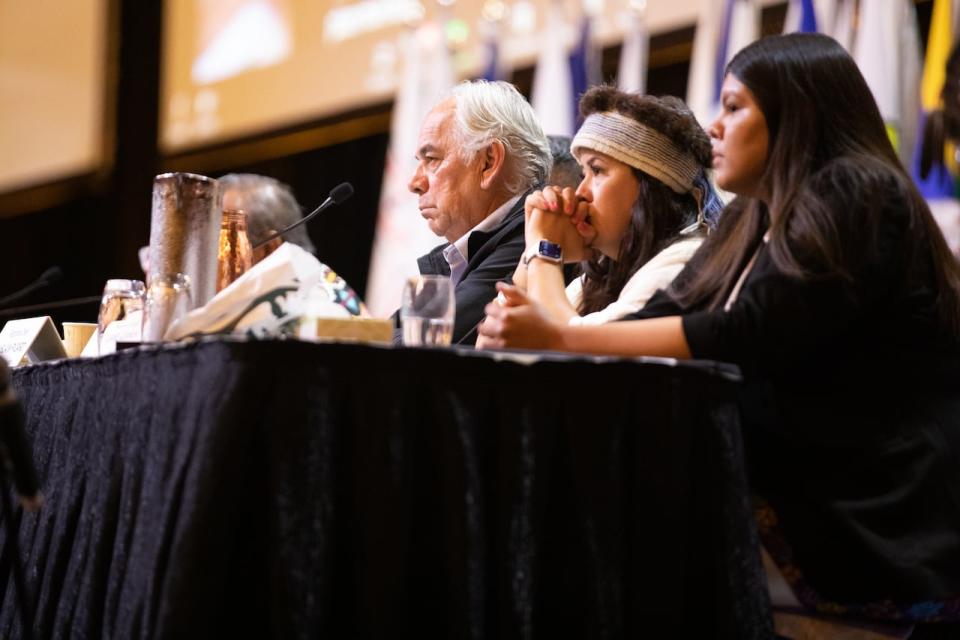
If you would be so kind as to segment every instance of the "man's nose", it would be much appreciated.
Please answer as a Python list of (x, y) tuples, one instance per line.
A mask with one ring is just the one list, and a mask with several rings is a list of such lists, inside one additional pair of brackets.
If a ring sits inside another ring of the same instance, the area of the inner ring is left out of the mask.
[(408, 189), (412, 192), (418, 195), (421, 195), (426, 192), (426, 183), (422, 169), (420, 165), (418, 165), (408, 183)]

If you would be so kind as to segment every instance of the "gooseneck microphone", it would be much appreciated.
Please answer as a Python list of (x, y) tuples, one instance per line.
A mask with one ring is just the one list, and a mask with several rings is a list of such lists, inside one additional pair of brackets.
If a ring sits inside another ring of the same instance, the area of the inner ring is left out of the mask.
[(22, 299), (26, 297), (35, 291), (43, 288), (62, 280), (63, 273), (59, 266), (54, 265), (45, 270), (36, 280), (19, 290), (0, 299), (0, 306), (4, 306)]
[(316, 215), (333, 205), (339, 204), (346, 200), (353, 195), (354, 191), (353, 187), (349, 182), (344, 182), (333, 188), (326, 199), (314, 210), (302, 219), (288, 226), (282, 230), (271, 234), (259, 242), (253, 245), (254, 250), (276, 238), (307, 222)]

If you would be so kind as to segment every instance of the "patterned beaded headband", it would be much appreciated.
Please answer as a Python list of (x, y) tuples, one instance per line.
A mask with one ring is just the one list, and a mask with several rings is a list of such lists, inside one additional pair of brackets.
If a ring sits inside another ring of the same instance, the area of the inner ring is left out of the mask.
[(691, 154), (683, 151), (666, 136), (654, 129), (616, 111), (592, 113), (587, 117), (572, 141), (570, 150), (578, 159), (583, 149), (591, 149), (612, 157), (661, 181), (676, 193), (691, 193), (697, 201), (699, 212), (696, 228), (705, 225), (713, 227), (724, 205), (717, 196), (702, 167)]
[(691, 154), (682, 151), (667, 137), (654, 129), (618, 112), (591, 113), (586, 119), (571, 143), (572, 152), (578, 159), (582, 148), (588, 148), (603, 153), (657, 178), (677, 193), (689, 193), (701, 168)]

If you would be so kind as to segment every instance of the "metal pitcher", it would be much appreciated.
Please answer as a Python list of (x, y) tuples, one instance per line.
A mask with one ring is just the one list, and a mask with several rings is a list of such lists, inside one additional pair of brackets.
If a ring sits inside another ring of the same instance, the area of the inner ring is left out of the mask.
[(187, 173), (166, 173), (155, 177), (152, 196), (150, 247), (150, 276), (185, 274), (191, 283), (191, 308), (201, 307), (217, 293), (218, 241), (221, 224), (221, 193), (217, 180), (205, 176)]

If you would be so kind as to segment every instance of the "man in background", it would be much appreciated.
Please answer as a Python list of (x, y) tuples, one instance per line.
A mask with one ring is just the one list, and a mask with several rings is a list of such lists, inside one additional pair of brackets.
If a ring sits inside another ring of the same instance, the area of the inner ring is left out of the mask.
[(549, 135), (548, 139), (552, 160), (552, 167), (546, 184), (576, 189), (583, 180), (583, 173), (578, 161), (572, 154), (571, 149), (572, 140), (569, 136)]
[[(272, 234), (302, 219), (303, 213), (289, 186), (273, 178), (257, 174), (241, 174), (231, 173), (218, 178), (221, 190), (223, 210), (243, 210), (246, 214), (247, 232), (251, 245), (255, 245)], [(259, 262), (282, 244), (285, 240), (297, 245), (311, 253), (315, 251), (304, 224), (254, 250), (253, 255), (253, 264)], [(149, 246), (143, 246), (138, 253), (141, 266), (145, 274), (149, 272)]]
[[(303, 213), (289, 186), (270, 177), (256, 174), (239, 174), (231, 173), (218, 178), (223, 195), (222, 208), (226, 210), (241, 210), (245, 212), (248, 235), (251, 245), (255, 245), (273, 233), (281, 230), (302, 219)], [(253, 262), (257, 263), (286, 241), (297, 245), (311, 253), (315, 251), (304, 224), (275, 239), (254, 251)]]
[(523, 200), (526, 193), (546, 180), (551, 167), (551, 156), (547, 139), (531, 107), (512, 84), (502, 82), (472, 81), (459, 84), (429, 112), (422, 125), (418, 142), (417, 167), (407, 187), (418, 196), (420, 212), (433, 232), (447, 241), (417, 260), (421, 275), (449, 275), (455, 287), (456, 314), (452, 340), (454, 344), (474, 345), (477, 326), (482, 319), (484, 306), (496, 296), (495, 282), (508, 280), (525, 248)]

